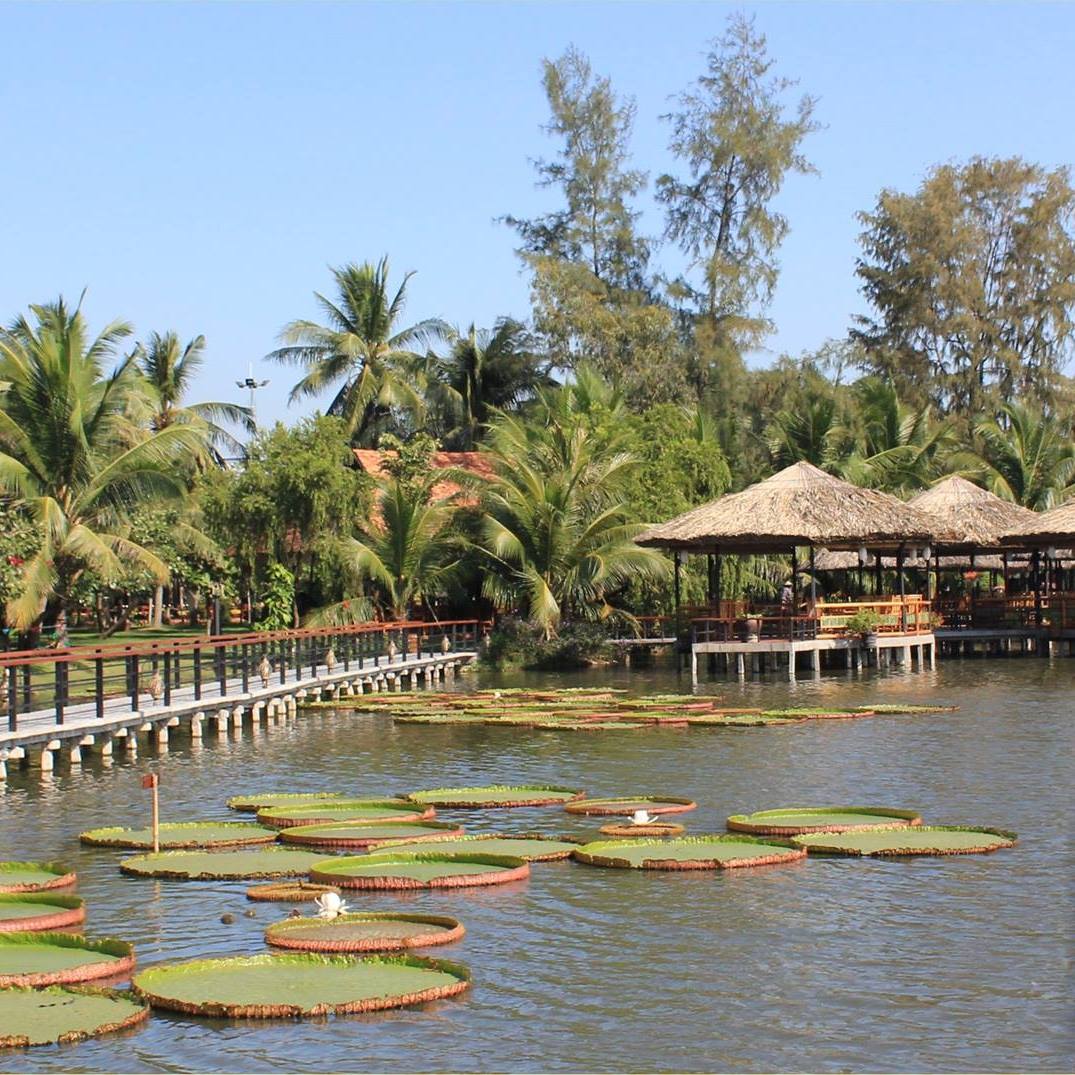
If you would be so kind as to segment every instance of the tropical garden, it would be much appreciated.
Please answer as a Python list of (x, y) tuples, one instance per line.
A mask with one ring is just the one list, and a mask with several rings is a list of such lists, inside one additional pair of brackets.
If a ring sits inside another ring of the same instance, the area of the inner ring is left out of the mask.
[[(412, 316), (407, 306), (409, 277), (382, 256), (334, 267), (314, 295), (318, 316), (287, 322), (266, 359), (294, 371), (293, 401), (313, 400), (322, 410), (289, 424), (258, 429), (243, 406), (195, 399), (207, 341), (155, 330), (140, 340), (122, 319), (94, 330), (84, 301), (53, 299), (16, 314), (0, 332), (0, 597), (9, 645), (62, 644), (74, 628), (107, 636), (147, 619), (149, 626), (211, 627), (221, 606), (260, 627), (481, 613), (503, 618), (505, 650), (520, 642), (554, 653), (672, 606), (671, 562), (632, 541), (643, 528), (804, 459), (861, 485), (909, 496), (947, 474), (961, 473), (1001, 496), (1040, 511), (1075, 495), (1075, 383), (1068, 375), (1075, 323), (1075, 194), (1068, 175), (1017, 158), (938, 164), (913, 191), (884, 190), (859, 215), (863, 233), (856, 269), (869, 310), (807, 354), (750, 362), (774, 328), (766, 313), (779, 279), (779, 248), (792, 223), (777, 211), (777, 197), (788, 174), (808, 174), (817, 102), (781, 76), (751, 21), (733, 15), (698, 77), (677, 98), (667, 121), (674, 172), (653, 177), (635, 166), (630, 145), (636, 108), (574, 48), (543, 64), (552, 157), (535, 161), (536, 179), (558, 199), (555, 210), (534, 219), (503, 215), (531, 284), (531, 309), (485, 327)], [(739, 592), (772, 592), (782, 570), (759, 558), (740, 563), (724, 584)], [(643, 233), (645, 197), (663, 214), (661, 235)], [(683, 581), (688, 600), (704, 595), (705, 579), (688, 568)]]

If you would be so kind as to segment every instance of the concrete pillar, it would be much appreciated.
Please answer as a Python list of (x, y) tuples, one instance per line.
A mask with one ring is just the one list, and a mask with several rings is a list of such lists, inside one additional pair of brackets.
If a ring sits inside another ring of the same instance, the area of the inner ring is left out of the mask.
[(68, 761), (71, 767), (75, 768), (81, 766), (81, 747), (78, 741), (71, 741), (69, 740), (66, 747)]
[(55, 763), (54, 750), (59, 747), (59, 742), (54, 740), (49, 743), (44, 745), (41, 749), (37, 759), (41, 773), (52, 773)]
[(745, 679), (745, 655), (741, 652), (736, 652), (736, 672), (739, 679)]
[(229, 718), (228, 711), (222, 709), (217, 712), (216, 717), (216, 730), (218, 739), (226, 737), (228, 730)]
[(692, 646), (690, 654), (690, 668), (692, 683), (696, 683), (698, 679), (698, 661), (696, 648)]
[(0, 755), (0, 781), (7, 781), (7, 766), (6, 757)]
[(231, 716), (230, 729), (234, 738), (241, 735), (244, 712), (244, 707), (240, 706), (236, 706), (232, 711)]
[(203, 733), (202, 727), (204, 719), (204, 712), (198, 712), (191, 717), (190, 724), (190, 734), (192, 741), (201, 741)]
[(169, 729), (165, 723), (156, 725), (153, 731), (158, 748), (166, 749), (169, 741)]
[(816, 647), (811, 650), (811, 667), (812, 671), (815, 675), (819, 675), (821, 670), (821, 651)]

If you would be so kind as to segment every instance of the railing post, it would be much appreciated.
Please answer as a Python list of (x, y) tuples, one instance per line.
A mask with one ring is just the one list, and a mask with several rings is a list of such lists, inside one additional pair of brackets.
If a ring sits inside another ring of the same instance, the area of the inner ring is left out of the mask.
[(99, 720), (104, 718), (104, 674), (103, 659), (97, 658), (95, 662), (95, 705), (96, 716)]
[(244, 642), (240, 645), (241, 653), (240, 657), (241, 661), (241, 675), (242, 693), (249, 693), (249, 649), (248, 644)]
[(195, 646), (193, 654), (193, 675), (194, 699), (197, 701), (201, 699), (202, 689), (202, 669), (201, 662), (202, 650), (200, 644)]
[(172, 677), (172, 656), (170, 652), (166, 651), (163, 656), (164, 672), (163, 678), (164, 682), (164, 689), (163, 698), (165, 706), (171, 705)]
[(221, 698), (227, 696), (227, 649), (226, 644), (216, 646), (216, 668)]
[(18, 668), (15, 664), (8, 669), (8, 731), (17, 731), (18, 698)]
[(140, 676), (138, 655), (134, 654), (128, 658), (128, 689), (130, 697), (132, 711), (137, 711), (139, 707), (139, 680)]
[(290, 642), (289, 638), (279, 639), (278, 648), (279, 678), (281, 686), (285, 684), (290, 660)]
[(23, 666), (23, 677), (24, 708), (29, 709), (32, 704), (32, 671), (30, 663)]

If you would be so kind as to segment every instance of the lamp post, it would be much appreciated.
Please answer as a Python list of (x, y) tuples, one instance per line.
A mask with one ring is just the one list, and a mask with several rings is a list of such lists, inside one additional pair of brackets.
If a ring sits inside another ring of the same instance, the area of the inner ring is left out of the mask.
[(266, 386), (271, 382), (267, 379), (258, 381), (253, 377), (253, 363), (251, 362), (249, 366), (249, 371), (246, 379), (235, 381), (237, 387), (248, 389), (250, 394), (249, 407), (252, 425), (256, 427), (256, 417), (255, 394), (257, 390)]

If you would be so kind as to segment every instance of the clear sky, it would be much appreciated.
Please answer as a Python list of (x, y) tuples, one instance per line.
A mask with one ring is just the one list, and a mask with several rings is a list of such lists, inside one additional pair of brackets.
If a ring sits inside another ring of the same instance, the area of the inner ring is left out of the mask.
[[(1069, 4), (855, 3), (471, 3), (0, 4), (0, 161), (0, 316), (6, 323), (29, 303), (88, 290), (85, 307), (94, 328), (117, 315), (133, 321), (139, 334), (170, 329), (208, 337), (208, 365), (195, 394), (202, 399), (242, 399), (234, 384), (250, 363), (272, 384), (259, 395), (259, 419), (290, 418), (314, 408), (285, 404), (294, 371), (262, 361), (285, 321), (315, 314), (310, 293), (330, 287), (327, 266), (390, 255), (394, 275), (413, 268), (408, 315), (488, 326), (499, 314), (527, 315), (529, 293), (513, 253), (513, 232), (494, 221), (500, 214), (531, 215), (551, 206), (549, 193), (535, 190), (528, 158), (550, 154), (539, 63), (573, 43), (638, 106), (634, 163), (654, 176), (668, 168), (666, 112), (671, 98), (700, 72), (705, 47), (734, 9), (754, 13), (780, 71), (820, 99), (816, 116), (826, 127), (804, 146), (821, 175), (789, 179), (778, 204), (792, 224), (771, 315), (778, 328), (758, 363), (841, 336), (861, 304), (854, 275), (858, 211), (871, 206), (882, 187), (913, 190), (931, 164), (975, 155), (1018, 155), (1051, 166), (1075, 162), (1075, 7)], [(658, 233), (661, 218), (649, 203), (644, 227)]]

